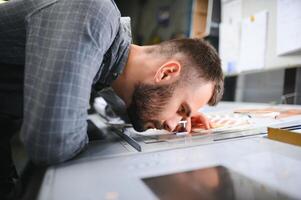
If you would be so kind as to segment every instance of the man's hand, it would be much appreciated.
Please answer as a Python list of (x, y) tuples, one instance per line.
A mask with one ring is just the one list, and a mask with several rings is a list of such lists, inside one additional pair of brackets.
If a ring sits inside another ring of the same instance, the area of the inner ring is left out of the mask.
[(186, 119), (187, 121), (186, 128), (187, 132), (191, 132), (194, 129), (198, 128), (202, 128), (207, 130), (213, 128), (213, 126), (211, 122), (209, 120), (204, 114), (200, 113), (197, 115), (193, 116)]

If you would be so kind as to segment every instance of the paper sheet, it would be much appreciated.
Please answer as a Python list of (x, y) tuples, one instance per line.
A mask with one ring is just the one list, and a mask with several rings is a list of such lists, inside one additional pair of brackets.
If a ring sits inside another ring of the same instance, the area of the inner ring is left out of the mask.
[(238, 67), (239, 54), (240, 42), (240, 29), (242, 14), (241, 10), (242, 8), (242, 0), (232, 0), (226, 2), (226, 1), (222, 3), (222, 22), (219, 28), (219, 54), (221, 58), (223, 71), (227, 74), (231, 74), (236, 73), (240, 71)]
[(207, 116), (213, 127), (213, 128), (209, 130), (205, 130), (204, 128), (194, 128), (192, 131), (196, 133), (215, 132), (224, 132), (235, 131), (246, 130), (250, 128), (254, 123), (252, 120), (251, 121), (247, 115), (244, 115), (236, 114), (229, 112), (223, 112), (219, 113), (212, 113), (207, 115)]
[(241, 20), (242, 16), (242, 1), (240, 0), (231, 0), (233, 1), (223, 2), (222, 5), (222, 14), (221, 12), (222, 18), (222, 23), (231, 24), (239, 24)]
[(301, 1), (299, 0), (278, 0), (277, 3), (277, 55), (281, 55), (298, 51), (301, 51)]
[(240, 53), (239, 66), (242, 71), (246, 71), (251, 70), (260, 69), (264, 68), (265, 63), (266, 45), (267, 35), (268, 11), (262, 11), (243, 20), (241, 29), (241, 40)]
[(220, 29), (219, 52), (222, 62), (222, 66), (223, 70), (226, 74), (230, 74), (235, 73), (240, 71), (238, 67), (239, 52), (240, 36), (240, 26), (237, 24), (226, 24), (222, 23), (221, 25), (220, 23)]

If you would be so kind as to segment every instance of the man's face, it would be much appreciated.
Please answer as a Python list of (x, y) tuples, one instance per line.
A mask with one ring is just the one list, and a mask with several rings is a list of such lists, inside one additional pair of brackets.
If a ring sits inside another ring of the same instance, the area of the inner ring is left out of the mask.
[(155, 85), (141, 84), (137, 86), (133, 94), (132, 102), (128, 108), (128, 115), (136, 131), (144, 131), (149, 128), (165, 129), (169, 131), (173, 131), (180, 121), (188, 117), (196, 115), (199, 108), (203, 107), (211, 98), (213, 89), (213, 85), (211, 82), (203, 83), (199, 86), (183, 86), (177, 81), (168, 85)]

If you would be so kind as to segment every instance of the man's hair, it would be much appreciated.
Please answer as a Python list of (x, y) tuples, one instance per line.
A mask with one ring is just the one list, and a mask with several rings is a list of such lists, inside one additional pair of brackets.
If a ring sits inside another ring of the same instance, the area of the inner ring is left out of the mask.
[(223, 73), (221, 67), (221, 61), (214, 47), (207, 42), (201, 39), (183, 38), (185, 39), (177, 39), (164, 42), (159, 44), (159, 51), (160, 55), (164, 55), (170, 58), (177, 55), (181, 55), (178, 57), (182, 58), (180, 61), (183, 66), (183, 72), (181, 76), (183, 80), (188, 81), (193, 81), (201, 79), (204, 81), (209, 81), (214, 83), (214, 88), (212, 96), (207, 105), (215, 106), (221, 99), (223, 94), (224, 88), (224, 80)]

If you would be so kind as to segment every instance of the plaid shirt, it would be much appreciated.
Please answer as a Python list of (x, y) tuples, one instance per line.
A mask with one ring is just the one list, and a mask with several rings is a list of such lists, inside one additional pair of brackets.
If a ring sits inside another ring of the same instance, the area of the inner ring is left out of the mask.
[(110, 85), (122, 71), (127, 59), (131, 40), (129, 24), (129, 19), (120, 18), (120, 13), (114, 2), (110, 0), (13, 0), (0, 5), (0, 63), (15, 64), (25, 64), (24, 79), (24, 101), (23, 124), (21, 130), (21, 136), (29, 155), (30, 159), (37, 163), (50, 164), (61, 162), (73, 157), (81, 151), (88, 142), (87, 131), (87, 112), (92, 87), (96, 85)]

